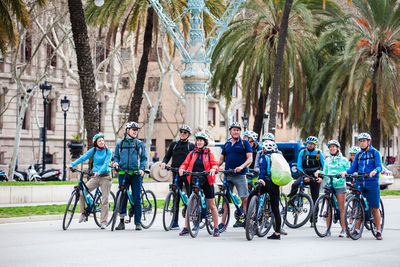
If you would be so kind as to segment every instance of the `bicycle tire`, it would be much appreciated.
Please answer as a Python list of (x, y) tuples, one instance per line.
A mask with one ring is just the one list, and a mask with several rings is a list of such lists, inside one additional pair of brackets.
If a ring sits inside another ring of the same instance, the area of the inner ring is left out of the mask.
[(145, 194), (142, 194), (141, 198), (142, 212), (141, 224), (144, 229), (147, 229), (151, 227), (155, 220), (156, 216), (157, 205), (157, 201), (154, 193), (150, 190), (145, 190)]
[[(305, 224), (310, 218), (312, 214), (313, 206), (313, 202), (311, 198), (308, 194), (301, 193), (293, 196), (288, 203), (287, 208), (287, 215), (286, 220), (285, 222), (288, 227), (295, 229), (295, 228), (299, 228)], [(305, 217), (299, 220), (299, 215), (301, 215), (302, 214), (306, 215), (305, 216)], [(289, 203), (293, 201), (294, 204), (295, 202), (294, 206), (289, 206)], [(309, 204), (304, 205), (305, 199)], [(293, 216), (293, 224), (291, 220), (291, 219)], [(292, 207), (292, 210), (290, 210), (290, 207)]]
[(261, 214), (257, 224), (256, 231), (257, 236), (260, 237), (264, 237), (269, 232), (271, 228), (274, 223), (274, 216), (272, 212), (270, 201), (265, 198), (262, 209), (261, 210)]
[(204, 219), (206, 226), (207, 232), (210, 234), (208, 235), (213, 235), (214, 231), (214, 225), (211, 210), (209, 207), (208, 203), (207, 202), (206, 214), (206, 218)]
[(226, 221), (224, 227), (223, 227), (220, 229), (219, 229), (221, 233), (225, 231), (226, 231), (227, 227), (229, 223), (230, 217), (230, 211), (229, 202), (225, 194), (223, 194), (220, 192), (219, 192), (215, 194), (215, 199), (218, 216), (218, 218), (221, 218), (221, 219), (217, 220), (222, 222), (222, 219), (223, 214), (225, 211), (225, 209), (227, 213), (226, 216)]
[(333, 208), (331, 202), (330, 197), (326, 195), (321, 195), (317, 200), (314, 206), (313, 213), (314, 230), (319, 237), (326, 237), (328, 234), (332, 225), (333, 215)]
[[(171, 230), (171, 225), (172, 225), (175, 214), (175, 204), (176, 194), (172, 191), (170, 191), (167, 195), (165, 201), (163, 209), (163, 226), (165, 231), (167, 231)], [(171, 216), (170, 218), (167, 216)]]
[[(100, 226), (101, 228), (100, 216), (102, 215), (98, 215), (96, 214), (101, 214), (101, 205), (102, 207), (101, 200), (101, 195), (99, 195), (96, 197), (94, 210), (93, 214), (95, 222), (99, 228)], [(110, 190), (109, 203), (109, 218), (107, 222), (107, 226), (109, 226), (112, 221), (114, 214), (113, 212), (110, 212), (112, 207), (115, 203), (115, 196), (113, 192), (111, 191)]]
[[(360, 198), (355, 195), (354, 195), (346, 202), (345, 207), (345, 220), (346, 232), (348, 236), (354, 240), (358, 240), (362, 235), (365, 220), (364, 205), (361, 200)], [(359, 220), (360, 220), (359, 224), (360, 226), (359, 233), (356, 232), (357, 222)]]
[[(381, 217), (381, 233), (383, 232), (384, 226), (384, 208), (382, 199), (380, 197), (380, 205), (379, 209)], [(374, 222), (371, 219), (371, 229), (370, 229), (374, 237), (376, 237), (377, 232), (376, 229)], [(371, 216), (373, 216), (372, 213)]]
[(280, 195), (280, 202), (279, 209), (280, 207), (280, 212), (282, 219), (281, 228), (283, 228), (284, 227), (287, 215), (287, 198), (286, 194), (282, 192)]
[(249, 241), (251, 241), (254, 237), (255, 232), (257, 227), (257, 219), (258, 201), (259, 203), (258, 197), (252, 197), (247, 211), (246, 221), (245, 228), (246, 239)]
[(120, 190), (117, 192), (116, 199), (114, 206), (112, 219), (111, 226), (111, 231), (114, 231), (116, 222), (119, 214), (120, 208), (121, 210), (122, 199), (124, 192), (123, 190)]
[(63, 222), (62, 224), (63, 230), (67, 230), (70, 225), (77, 206), (77, 204), (79, 200), (79, 191), (75, 190), (71, 193), (71, 194), (70, 198), (67, 204), (65, 212), (63, 218)]
[(192, 193), (190, 197), (188, 202), (187, 213), (188, 227), (190, 235), (192, 238), (196, 238), (198, 234), (199, 230), (199, 226), (202, 219), (201, 218), (201, 203), (200, 196), (196, 193)]

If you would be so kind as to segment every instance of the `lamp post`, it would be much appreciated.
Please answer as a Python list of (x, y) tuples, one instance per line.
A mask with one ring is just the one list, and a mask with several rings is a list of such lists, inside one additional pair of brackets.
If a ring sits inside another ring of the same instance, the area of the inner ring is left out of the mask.
[(64, 141), (63, 160), (63, 181), (67, 180), (66, 179), (66, 123), (67, 111), (68, 111), (70, 106), (70, 102), (65, 95), (64, 98), (60, 100), (62, 110), (64, 113)]
[(244, 131), (246, 131), (248, 124), (249, 118), (244, 112), (242, 118), (243, 123)]
[(42, 154), (43, 152), (42, 167), (42, 172), (46, 171), (45, 170), (45, 166), (46, 162), (45, 163), (46, 153), (46, 149), (47, 129), (47, 114), (46, 109), (48, 102), (48, 97), (52, 88), (52, 85), (47, 83), (47, 81), (45, 81), (44, 84), (40, 84), (39, 88), (42, 90), (43, 103), (44, 109), (44, 124), (42, 130), (43, 145), (43, 149)]

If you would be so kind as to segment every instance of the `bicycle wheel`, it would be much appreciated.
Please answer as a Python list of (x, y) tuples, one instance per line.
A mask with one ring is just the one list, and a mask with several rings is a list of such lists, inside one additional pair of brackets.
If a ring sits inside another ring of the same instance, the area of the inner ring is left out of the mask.
[(213, 235), (214, 227), (214, 226), (211, 210), (208, 205), (207, 203), (206, 214), (206, 216), (205, 221), (204, 219), (206, 225), (207, 231), (210, 234), (208, 235)]
[(121, 190), (120, 189), (117, 193), (116, 197), (116, 201), (114, 203), (113, 213), (111, 223), (111, 231), (114, 231), (118, 216), (121, 208), (123, 195), (124, 195), (125, 191)]
[[(384, 208), (382, 199), (380, 199), (380, 205), (379, 209), (381, 218), (380, 224), (381, 228), (381, 233), (383, 232), (384, 224)], [(375, 224), (373, 218), (371, 218), (371, 230), (374, 237), (376, 237), (376, 234), (377, 232)]]
[(165, 230), (165, 231), (169, 231), (173, 222), (175, 210), (175, 204), (176, 194), (172, 191), (170, 191), (167, 195), (167, 197), (166, 197), (163, 209), (163, 226)]
[[(291, 228), (298, 228), (302, 226), (310, 219), (313, 207), (313, 202), (310, 196), (306, 194), (302, 193), (293, 196), (289, 201), (287, 207), (286, 225)], [(293, 203), (294, 204), (289, 204), (289, 203)]]
[(361, 199), (355, 195), (354, 195), (346, 202), (345, 209), (345, 221), (346, 231), (348, 236), (355, 240), (359, 239), (362, 235), (365, 219), (364, 208)]
[(272, 212), (271, 207), (270, 200), (266, 198), (265, 199), (262, 209), (261, 208), (261, 213), (258, 220), (257, 224), (256, 231), (257, 236), (262, 237), (264, 237), (270, 230), (273, 225), (274, 221), (274, 216)]
[(145, 190), (145, 192), (141, 197), (142, 213), (141, 224), (144, 229), (147, 229), (151, 227), (154, 222), (156, 215), (157, 204), (155, 194), (150, 190)]
[(326, 195), (321, 195), (317, 200), (314, 206), (313, 213), (314, 230), (319, 237), (323, 237), (327, 236), (330, 230), (332, 223), (332, 213), (333, 209), (331, 204), (330, 197)]
[(247, 240), (250, 241), (252, 240), (256, 231), (257, 225), (257, 213), (259, 201), (257, 196), (253, 197), (252, 196), (247, 212), (245, 230)]
[(64, 214), (62, 228), (63, 226), (63, 230), (67, 230), (71, 223), (74, 214), (77, 209), (77, 204), (79, 200), (79, 191), (75, 190), (71, 193), (71, 196), (67, 204), (67, 206)]
[(226, 230), (229, 223), (230, 215), (229, 203), (228, 200), (225, 195), (220, 192), (219, 192), (215, 194), (215, 199), (218, 216), (219, 220), (218, 221), (222, 222), (222, 218), (225, 211), (226, 213), (226, 218), (224, 228), (223, 226), (220, 230), (220, 232), (224, 232)]
[[(100, 220), (102, 203), (101, 202), (101, 194), (97, 195), (95, 202), (94, 214), (93, 214), (95, 222), (99, 228), (100, 226), (101, 228), (101, 222)], [(115, 200), (115, 196), (113, 192), (111, 191), (110, 191), (108, 203), (108, 209), (109, 209), (107, 221), (107, 226), (111, 224), (114, 214), (112, 211), (114, 206)]]
[(282, 222), (281, 229), (285, 224), (285, 223), (287, 215), (287, 198), (286, 194), (282, 193), (280, 195), (280, 203), (279, 207), (280, 211), (280, 214), (282, 218)]
[(192, 238), (195, 238), (197, 235), (199, 230), (199, 226), (202, 219), (201, 218), (201, 203), (200, 196), (196, 193), (192, 193), (190, 197), (188, 202), (187, 213), (188, 226), (189, 232)]

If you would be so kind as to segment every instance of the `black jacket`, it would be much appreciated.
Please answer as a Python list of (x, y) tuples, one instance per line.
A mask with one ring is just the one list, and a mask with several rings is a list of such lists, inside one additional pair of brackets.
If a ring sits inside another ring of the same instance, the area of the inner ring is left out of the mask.
[(172, 160), (171, 167), (179, 168), (186, 158), (186, 157), (189, 153), (189, 152), (193, 150), (195, 146), (194, 144), (189, 142), (190, 141), (184, 142), (179, 141), (175, 141), (170, 144), (170, 145), (166, 154), (162, 162), (167, 164), (170, 160), (172, 156)]

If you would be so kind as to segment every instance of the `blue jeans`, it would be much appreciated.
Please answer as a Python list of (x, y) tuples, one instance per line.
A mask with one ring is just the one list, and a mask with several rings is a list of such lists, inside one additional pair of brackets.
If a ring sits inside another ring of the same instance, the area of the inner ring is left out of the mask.
[[(118, 178), (120, 186), (125, 175), (125, 185), (128, 191), (131, 186), (132, 195), (134, 204), (133, 208), (134, 210), (134, 220), (135, 224), (140, 224), (141, 220), (142, 211), (141, 202), (141, 188), (143, 177), (135, 174), (134, 175), (124, 174), (120, 174)], [(122, 217), (127, 215), (126, 211), (127, 203), (128, 200), (127, 195), (124, 195), (120, 212), (120, 216)]]

